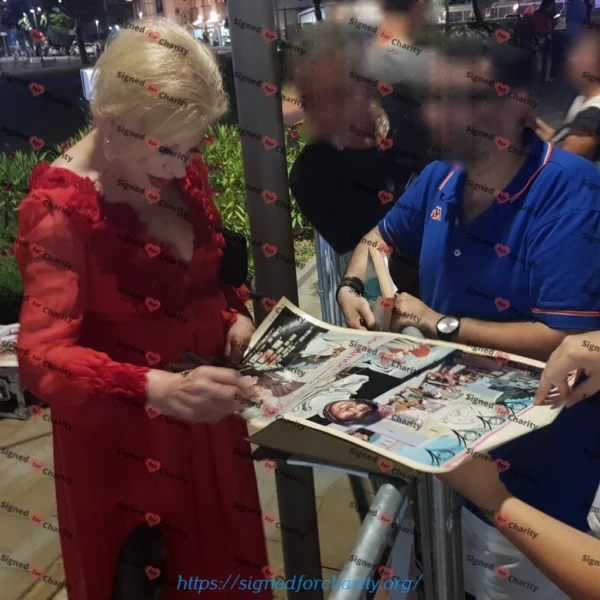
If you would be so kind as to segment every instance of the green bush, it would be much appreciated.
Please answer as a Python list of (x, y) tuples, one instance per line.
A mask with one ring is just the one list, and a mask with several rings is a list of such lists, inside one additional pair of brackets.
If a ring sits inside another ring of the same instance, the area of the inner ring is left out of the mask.
[[(17, 231), (18, 207), (26, 195), (31, 171), (35, 165), (44, 160), (53, 161), (88, 133), (88, 129), (83, 129), (62, 145), (36, 152), (6, 151), (0, 154), (0, 323), (15, 322), (18, 318), (18, 300), (23, 291), (21, 279), (15, 261), (9, 251)], [(209, 169), (209, 179), (216, 192), (215, 200), (226, 228), (243, 234), (250, 240), (250, 231), (246, 201), (246, 193), (239, 128), (235, 126), (216, 125), (209, 130), (203, 153), (204, 160)], [(286, 132), (286, 144), (288, 173), (304, 144), (295, 127), (287, 127)], [(292, 198), (291, 203), (292, 224), (295, 237), (307, 237), (312, 231)], [(251, 277), (253, 273), (252, 256), (249, 250)], [(17, 305), (16, 314), (13, 305)]]

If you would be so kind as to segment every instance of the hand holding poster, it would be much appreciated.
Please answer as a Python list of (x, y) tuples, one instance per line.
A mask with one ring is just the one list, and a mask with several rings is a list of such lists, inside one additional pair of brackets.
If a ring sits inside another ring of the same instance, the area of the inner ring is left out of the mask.
[(540, 362), (495, 351), (389, 333), (346, 329), (325, 324), (307, 315), (283, 298), (256, 332), (244, 358), (242, 372), (258, 376), (257, 399), (263, 409), (252, 408), (247, 415), (261, 431), (251, 437), (252, 442), (282, 450), (370, 470), (384, 470), (379, 463), (393, 465), (399, 476), (409, 476), (406, 469), (428, 472), (442, 472), (456, 467), (475, 452), (485, 452), (552, 422), (561, 411), (551, 406), (532, 406), (544, 365)]

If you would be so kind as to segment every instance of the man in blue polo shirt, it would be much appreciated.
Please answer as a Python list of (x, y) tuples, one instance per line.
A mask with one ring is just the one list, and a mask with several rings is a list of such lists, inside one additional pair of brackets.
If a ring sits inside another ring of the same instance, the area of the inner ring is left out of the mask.
[[(505, 351), (545, 361), (567, 334), (600, 328), (600, 174), (586, 159), (543, 143), (526, 125), (533, 123), (534, 100), (529, 96), (528, 83), (532, 78), (531, 58), (526, 53), (492, 38), (447, 41), (430, 74), (430, 91), (424, 114), (435, 142), (456, 162), (436, 162), (427, 167), (374, 230), (357, 247), (338, 291), (338, 302), (351, 328), (373, 327), (375, 321), (366, 299), (361, 297), (369, 246), (392, 247), (393, 257), (419, 260), (420, 300), (405, 293), (396, 296), (391, 330), (398, 331), (409, 325), (418, 327), (426, 336)], [(501, 476), (511, 493), (540, 510), (580, 530), (588, 531), (586, 517), (600, 480), (600, 402), (587, 402), (562, 412), (552, 426), (539, 429), (491, 453), (511, 464)], [(480, 600), (528, 599), (567, 600), (565, 595), (497, 532), (475, 507), (463, 511), (463, 546), (466, 590)], [(502, 578), (494, 572), (499, 565), (510, 571), (510, 576)]]

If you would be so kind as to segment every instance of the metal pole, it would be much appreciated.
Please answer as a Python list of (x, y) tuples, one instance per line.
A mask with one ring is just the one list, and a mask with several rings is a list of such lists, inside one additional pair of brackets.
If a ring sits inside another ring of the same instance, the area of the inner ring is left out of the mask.
[[(228, 4), (233, 67), (234, 71), (254, 80), (242, 82), (236, 77), (235, 84), (247, 193), (247, 202), (252, 240), (256, 290), (261, 297), (277, 300), (284, 295), (293, 303), (298, 304), (298, 295), (294, 255), (282, 109), (281, 100), (272, 88), (281, 89), (276, 41), (273, 36), (275, 26), (272, 0), (231, 0)], [(276, 483), (282, 531), (282, 544), (287, 578), (304, 575), (305, 579), (321, 580), (321, 568), (313, 474), (310, 468), (285, 465), (276, 470)], [(293, 592), (288, 590), (288, 597), (306, 600), (322, 600), (322, 589)], [(266, 309), (260, 304), (256, 307), (255, 318), (260, 322), (266, 314)], [(267, 191), (278, 199), (268, 204), (261, 193)], [(302, 539), (292, 533), (293, 530), (306, 532)]]
[[(338, 578), (339, 582), (345, 580), (367, 582), (367, 578), (373, 576), (385, 549), (388, 540), (393, 532), (391, 524), (380, 519), (381, 514), (391, 515), (395, 520), (402, 519), (408, 506), (408, 500), (405, 494), (406, 486), (402, 491), (390, 483), (384, 483), (379, 489), (360, 530), (354, 548), (350, 554), (361, 560), (353, 561), (347, 561)], [(341, 589), (338, 585), (329, 596), (329, 600), (360, 600), (366, 596), (362, 584), (359, 588)]]
[[(275, 26), (272, 0), (232, 0), (228, 3), (233, 66), (235, 71), (256, 81), (242, 81), (236, 77), (235, 84), (242, 144), (245, 177), (248, 188), (247, 196), (255, 270), (256, 288), (259, 295), (277, 300), (283, 295), (297, 305), (298, 299), (294, 254), (282, 108), (279, 94), (265, 91), (262, 86), (268, 84), (281, 90), (276, 41), (272, 38)], [(277, 196), (277, 201), (267, 204), (262, 194), (267, 191)], [(267, 311), (259, 305), (257, 319), (261, 322)]]
[(436, 600), (462, 600), (464, 596), (460, 520), (454, 516), (458, 514), (460, 503), (457, 495), (444, 486), (438, 479), (431, 475), (427, 475), (431, 497), (431, 523), (432, 557)]
[(432, 518), (430, 513), (431, 501), (429, 486), (429, 477), (423, 476), (417, 485), (417, 497), (419, 517), (420, 545), (424, 587), (424, 591), (422, 598), (425, 600), (434, 600), (434, 580), (432, 548), (432, 533), (431, 522)]
[[(286, 464), (278, 467), (276, 471), (276, 483), (281, 531), (282, 545), (286, 576), (288, 580), (295, 577), (318, 581), (322, 579), (321, 563), (313, 472), (313, 468)], [(323, 600), (323, 592), (321, 587), (314, 589), (287, 590), (288, 598), (292, 600)], [(300, 536), (298, 532), (305, 534)]]

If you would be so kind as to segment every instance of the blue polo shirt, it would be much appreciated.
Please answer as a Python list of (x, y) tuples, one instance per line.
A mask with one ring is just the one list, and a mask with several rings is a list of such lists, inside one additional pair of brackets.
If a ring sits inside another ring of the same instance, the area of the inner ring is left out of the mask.
[[(461, 202), (465, 185), (485, 189), (459, 166), (438, 161), (428, 166), (399, 199), (379, 225), (379, 231), (385, 241), (406, 257), (419, 261), (420, 299), (437, 312), (495, 322), (540, 321), (552, 329), (583, 330), (600, 329), (600, 174), (590, 161), (543, 142), (529, 130), (525, 133), (531, 141), (527, 159), (512, 181), (502, 190), (484, 189), (495, 199), (490, 207), (464, 228), (460, 221)], [(564, 411), (551, 426), (536, 430), (492, 452), (493, 456), (508, 461), (511, 467), (500, 476), (512, 494), (542, 511), (580, 530), (588, 530), (586, 518), (600, 480), (600, 401), (586, 401)], [(511, 146), (506, 151), (519, 151)]]

